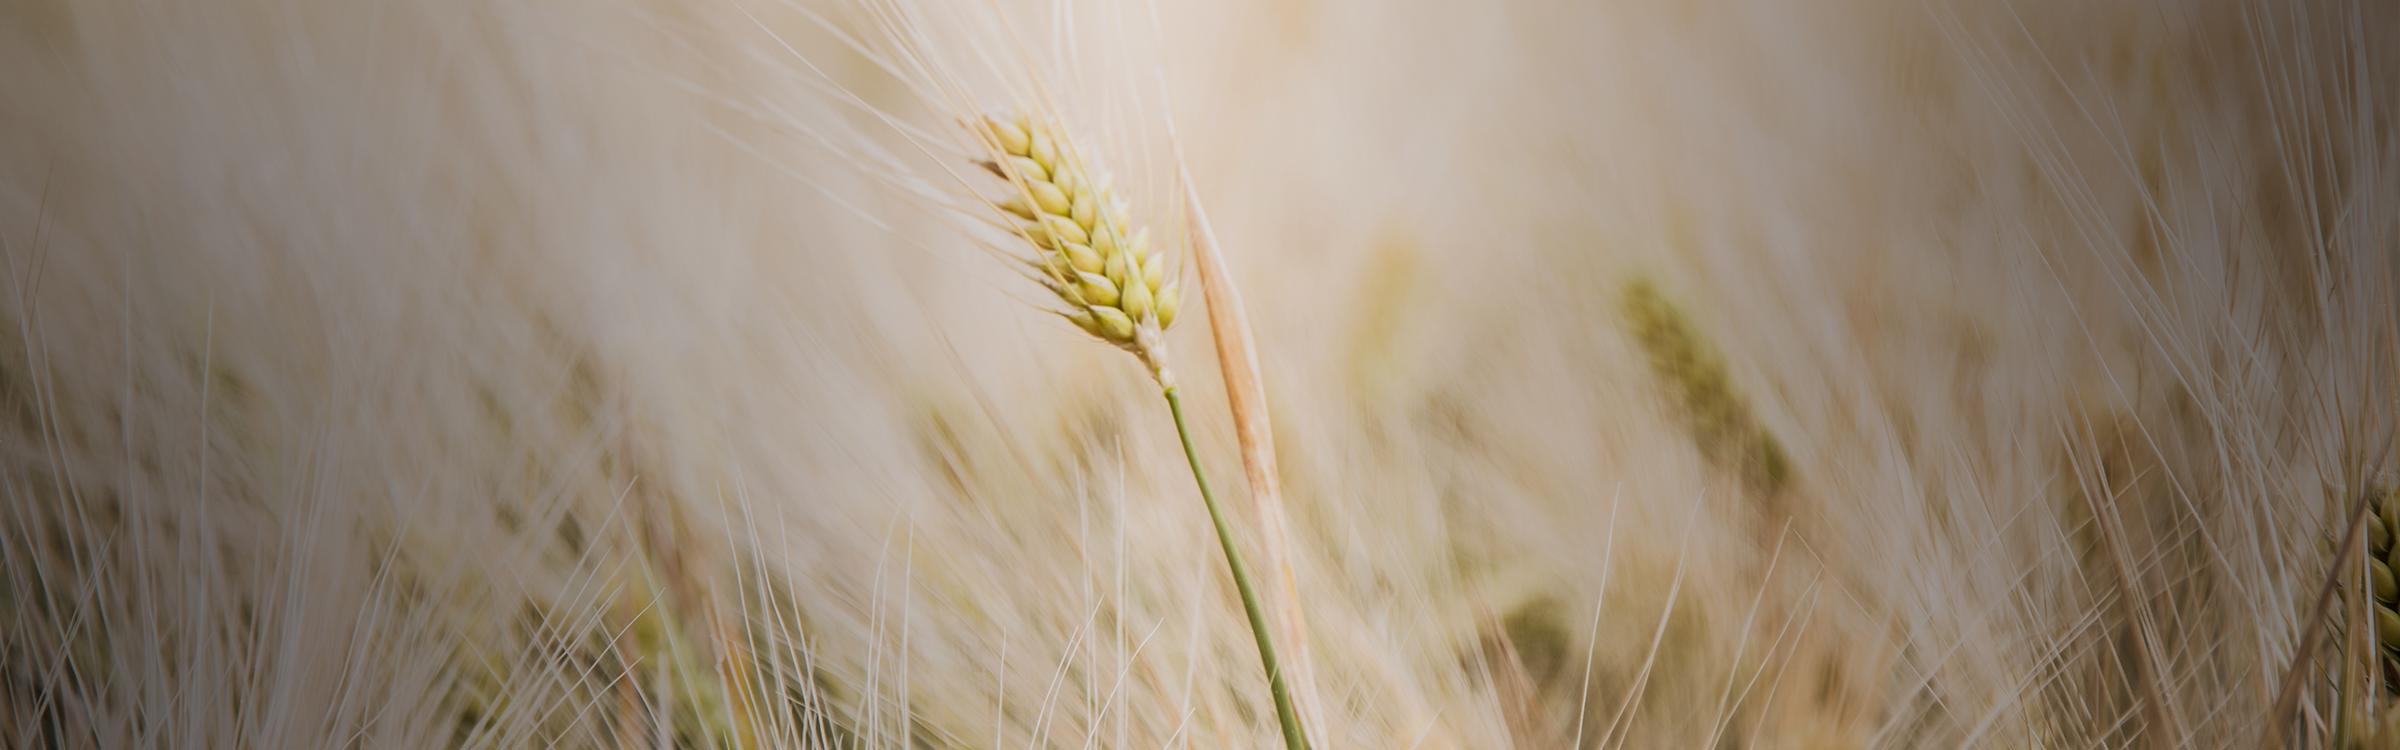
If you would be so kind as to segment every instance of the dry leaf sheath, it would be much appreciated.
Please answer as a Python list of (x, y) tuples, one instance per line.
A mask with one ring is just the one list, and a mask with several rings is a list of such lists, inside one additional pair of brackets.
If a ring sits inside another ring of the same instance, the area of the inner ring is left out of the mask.
[[(1322, 703), (1316, 694), (1305, 614), (1293, 568), (1288, 515), (1283, 500), (1267, 398), (1255, 345), (1240, 293), (1234, 284), (1187, 167), (1179, 176), (1185, 187), (1186, 209), (1192, 233), (1193, 258), (1204, 293), (1211, 332), (1266, 553), (1266, 565), (1277, 603), (1276, 616), (1277, 634), (1288, 648), (1285, 670), (1304, 719), (1322, 729)], [(1177, 164), (1187, 165), (1178, 153)]]

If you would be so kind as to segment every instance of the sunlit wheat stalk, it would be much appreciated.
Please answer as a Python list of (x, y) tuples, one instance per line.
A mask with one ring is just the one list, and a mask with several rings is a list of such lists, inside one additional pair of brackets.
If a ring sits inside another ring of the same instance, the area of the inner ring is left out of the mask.
[(1177, 283), (1168, 277), (1165, 252), (1150, 246), (1148, 232), (1135, 228), (1125, 205), (1111, 194), (1109, 181), (1086, 161), (1059, 126), (1028, 118), (984, 118), (972, 126), (990, 157), (983, 165), (1010, 184), (1013, 194), (993, 204), (1022, 221), (1018, 232), (1035, 250), (1025, 260), (1032, 276), (1063, 303), (1057, 314), (1092, 336), (1134, 354), (1149, 369), (1169, 407), (1179, 439), (1235, 583), (1267, 677), (1280, 728), (1288, 750), (1308, 747), (1252, 576), (1234, 540), (1231, 526), (1208, 481), (1191, 435), (1177, 384), (1165, 361), (1164, 331), (1175, 321), (1180, 301)]

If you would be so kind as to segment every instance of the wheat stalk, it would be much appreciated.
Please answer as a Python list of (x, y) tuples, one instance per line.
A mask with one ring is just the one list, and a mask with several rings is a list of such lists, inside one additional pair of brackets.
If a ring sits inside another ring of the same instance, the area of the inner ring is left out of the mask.
[(1180, 300), (1177, 283), (1168, 277), (1166, 253), (1150, 247), (1148, 231), (1136, 228), (1124, 203), (1113, 196), (1106, 177), (1096, 172), (1058, 125), (1032, 119), (984, 117), (971, 126), (990, 156), (981, 164), (1010, 184), (1014, 193), (993, 202), (996, 207), (1022, 221), (1017, 231), (1033, 248), (1024, 259), (1033, 276), (1065, 306), (1055, 312), (1090, 335), (1136, 355), (1158, 383), (1241, 600), (1265, 673), (1287, 750), (1309, 748), (1251, 573), (1234, 542), (1231, 526), (1206, 479), (1174, 379), (1166, 365), (1163, 332), (1174, 323)]

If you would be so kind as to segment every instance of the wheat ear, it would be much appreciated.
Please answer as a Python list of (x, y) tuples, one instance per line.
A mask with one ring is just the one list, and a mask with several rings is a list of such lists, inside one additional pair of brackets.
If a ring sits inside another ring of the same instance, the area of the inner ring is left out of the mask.
[(1173, 324), (1180, 301), (1177, 283), (1166, 276), (1169, 265), (1164, 253), (1150, 247), (1147, 230), (1135, 229), (1125, 204), (1111, 195), (1110, 184), (1085, 161), (1060, 127), (1026, 118), (1006, 119), (986, 117), (972, 126), (992, 157), (982, 164), (1011, 185), (1015, 192), (993, 204), (1024, 222), (1018, 231), (1034, 248), (1025, 261), (1036, 279), (1065, 305), (1056, 313), (1092, 336), (1137, 355), (1158, 383), (1236, 587), (1257, 647), (1287, 750), (1304, 750), (1308, 747), (1251, 574), (1233, 538), (1231, 526), (1207, 480), (1193, 440), (1176, 383), (1166, 365), (1163, 332)]
[(1057, 128), (1028, 119), (984, 118), (978, 129), (993, 157), (981, 164), (1013, 186), (1015, 193), (993, 203), (1024, 222), (1018, 231), (1035, 249), (1025, 260), (1036, 279), (1065, 305), (1057, 313), (1090, 335), (1137, 355), (1164, 388), (1175, 385), (1164, 361), (1163, 331), (1174, 323), (1181, 299), (1177, 284), (1169, 279), (1166, 255), (1151, 248), (1148, 230), (1134, 227), (1124, 202), (1112, 196), (1106, 177), (1094, 172)]

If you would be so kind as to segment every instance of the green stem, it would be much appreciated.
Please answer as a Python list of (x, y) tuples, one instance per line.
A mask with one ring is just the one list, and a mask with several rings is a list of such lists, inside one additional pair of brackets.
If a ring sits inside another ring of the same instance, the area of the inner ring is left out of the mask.
[(1230, 526), (1211, 490), (1188, 428), (1177, 389), (1168, 385), (1164, 390), (1184, 451), (1209, 514), (1245, 610), (1269, 684), (1287, 750), (1307, 750), (1309, 746), (1300, 726), (1300, 722), (1279, 664), (1267, 624), (1248, 569), (1236, 547)]

